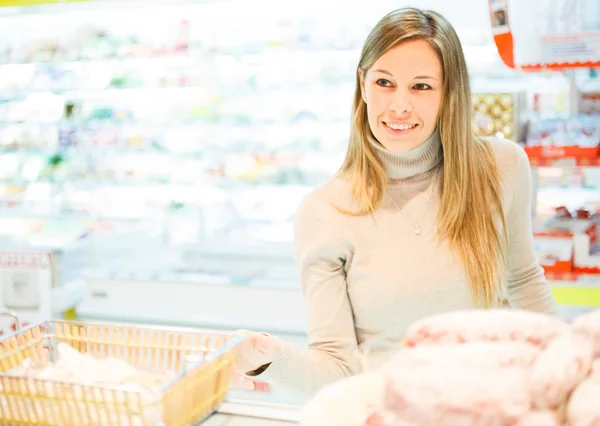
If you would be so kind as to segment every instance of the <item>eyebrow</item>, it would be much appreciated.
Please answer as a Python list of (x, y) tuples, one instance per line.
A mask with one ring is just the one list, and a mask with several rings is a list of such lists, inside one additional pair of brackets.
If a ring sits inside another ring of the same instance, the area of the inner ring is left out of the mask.
[[(436, 78), (431, 76), (423, 75), (418, 75), (420, 76), (416, 76), (412, 79), (424, 80), (428, 79), (433, 80), (439, 80)], [(391, 73), (390, 72), (383, 69), (377, 69), (372, 71), (385, 74), (391, 77), (393, 77)]]

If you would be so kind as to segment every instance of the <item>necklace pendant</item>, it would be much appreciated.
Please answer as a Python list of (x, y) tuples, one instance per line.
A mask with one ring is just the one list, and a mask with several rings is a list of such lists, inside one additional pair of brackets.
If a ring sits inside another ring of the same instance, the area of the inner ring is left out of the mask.
[(415, 235), (420, 235), (421, 231), (419, 226), (416, 226), (414, 227), (415, 231)]

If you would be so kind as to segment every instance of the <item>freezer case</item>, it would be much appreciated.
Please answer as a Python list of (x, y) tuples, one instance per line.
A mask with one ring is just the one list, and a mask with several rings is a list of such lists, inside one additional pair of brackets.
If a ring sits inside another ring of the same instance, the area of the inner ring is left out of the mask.
[(227, 400), (221, 406), (215, 414), (209, 418), (198, 426), (290, 426), (299, 425), (300, 407), (292, 405), (275, 404), (252, 401), (236, 400)]

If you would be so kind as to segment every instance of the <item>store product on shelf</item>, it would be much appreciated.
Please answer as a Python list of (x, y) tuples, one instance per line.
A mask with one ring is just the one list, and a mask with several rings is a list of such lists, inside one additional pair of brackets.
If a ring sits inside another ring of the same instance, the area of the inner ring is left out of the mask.
[[(600, 241), (598, 240), (597, 233), (592, 234), (585, 232), (587, 233), (578, 233), (573, 235), (573, 252), (574, 270), (584, 273), (589, 273), (600, 274)], [(596, 228), (599, 223), (595, 223)]]
[[(301, 420), (302, 426), (382, 426), (390, 423), (416, 426), (515, 425), (567, 425), (571, 426), (590, 425), (600, 420), (600, 408), (592, 391), (600, 381), (600, 377), (593, 366), (600, 361), (593, 347), (600, 343), (598, 311), (579, 316), (577, 321), (588, 328), (567, 323), (549, 316), (510, 309), (462, 311), (424, 319), (421, 323), (437, 323), (442, 327), (461, 317), (462, 332), (458, 329), (453, 333), (464, 338), (443, 339), (444, 332), (439, 333), (440, 339), (417, 339), (415, 347), (399, 347), (396, 355), (380, 369), (338, 381), (322, 389), (304, 408)], [(554, 333), (545, 334), (543, 347), (528, 338), (534, 324), (553, 324)], [(525, 361), (520, 363), (504, 362), (493, 363), (494, 354), (499, 355), (498, 361), (507, 360), (505, 348), (495, 351), (503, 346), (513, 346), (511, 359)], [(422, 326), (415, 324), (412, 331), (424, 330)], [(498, 330), (490, 334), (490, 325)], [(347, 409), (339, 409), (345, 401)], [(505, 320), (503, 327), (498, 318)]]
[(580, 88), (580, 99), (579, 112), (583, 114), (600, 114), (600, 80), (597, 69), (589, 69), (589, 77), (586, 82), (584, 82)]
[(534, 233), (534, 242), (540, 263), (547, 273), (568, 273), (572, 272), (587, 273), (600, 273), (600, 258), (598, 248), (598, 227), (600, 223), (600, 215), (591, 213), (590, 209), (582, 208), (572, 212), (564, 206), (560, 206), (555, 209), (555, 215), (542, 224)]
[(600, 157), (600, 115), (580, 115), (575, 117), (532, 120), (529, 124), (525, 150), (531, 158), (562, 158), (566, 157), (579, 158), (595, 158)]
[(586, 114), (600, 114), (600, 91), (595, 92), (590, 92), (582, 93), (581, 96), (580, 112)]
[(525, 92), (517, 92), (515, 93), (474, 93), (472, 96), (472, 102), (474, 110), (474, 117), (473, 117), (475, 133), (480, 136), (494, 136), (508, 139), (518, 141), (522, 140), (522, 134), (523, 118), (526, 105)]

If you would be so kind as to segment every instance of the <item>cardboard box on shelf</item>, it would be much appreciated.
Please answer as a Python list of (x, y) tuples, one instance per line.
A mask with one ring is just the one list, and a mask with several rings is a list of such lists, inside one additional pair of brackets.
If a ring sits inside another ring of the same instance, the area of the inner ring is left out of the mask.
[(494, 136), (509, 139), (515, 141), (519, 141), (523, 139), (523, 131), (524, 124), (522, 121), (526, 106), (526, 92), (479, 92), (475, 91), (472, 96), (473, 110), (473, 122), (475, 134), (479, 136)]
[(568, 273), (573, 271), (573, 242), (570, 236), (557, 235), (552, 236), (548, 235), (536, 235), (534, 238), (535, 248), (538, 255), (538, 260), (546, 273)]
[(541, 265), (547, 274), (582, 273), (593, 273), (600, 272), (600, 253), (596, 254), (595, 249), (598, 236), (597, 215), (593, 215), (586, 209), (579, 209), (573, 214), (565, 206), (561, 206), (556, 209), (555, 216), (545, 222), (540, 230), (534, 232), (535, 247)]
[(582, 234), (577, 234), (573, 236), (573, 253), (574, 251), (573, 261), (574, 271), (581, 273), (593, 274), (600, 273), (600, 245), (591, 238), (590, 235), (584, 233)]

